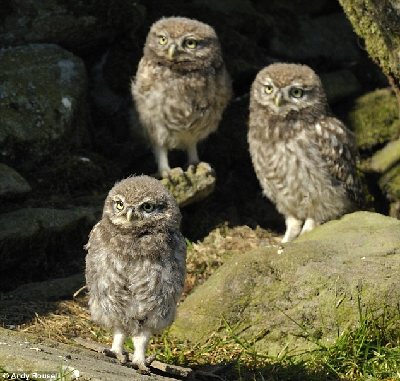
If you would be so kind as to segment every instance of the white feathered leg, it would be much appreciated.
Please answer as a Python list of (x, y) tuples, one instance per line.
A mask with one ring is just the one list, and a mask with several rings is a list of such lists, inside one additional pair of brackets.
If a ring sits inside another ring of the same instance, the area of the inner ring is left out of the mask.
[(282, 243), (290, 242), (291, 241), (299, 235), (303, 222), (304, 221), (299, 220), (292, 216), (287, 216), (285, 220), (286, 226), (286, 231), (284, 236), (282, 240)]
[(151, 335), (150, 331), (143, 331), (138, 335), (131, 337), (134, 345), (134, 352), (132, 360), (132, 364), (140, 370), (148, 372), (149, 370), (146, 365), (146, 356), (145, 358), (146, 351)]
[(319, 223), (315, 221), (315, 220), (311, 218), (307, 218), (300, 233), (300, 235), (304, 234), (304, 233), (312, 231), (315, 227), (319, 225)]

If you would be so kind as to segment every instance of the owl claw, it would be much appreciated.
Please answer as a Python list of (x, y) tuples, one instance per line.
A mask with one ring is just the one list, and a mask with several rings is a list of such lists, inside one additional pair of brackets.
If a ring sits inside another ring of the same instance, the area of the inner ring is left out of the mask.
[(125, 352), (121, 353), (117, 353), (107, 348), (108, 349), (104, 349), (103, 353), (107, 356), (110, 357), (115, 358), (123, 364), (126, 364), (128, 360), (128, 354)]

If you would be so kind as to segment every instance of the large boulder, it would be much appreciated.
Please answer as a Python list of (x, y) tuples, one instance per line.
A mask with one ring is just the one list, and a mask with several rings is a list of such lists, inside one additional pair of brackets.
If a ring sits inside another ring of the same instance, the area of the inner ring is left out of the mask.
[(170, 332), (173, 336), (196, 343), (203, 342), (212, 335), (226, 335), (226, 322), (242, 340), (255, 341), (255, 349), (277, 355), (285, 348), (289, 352), (314, 348), (316, 339), (325, 346), (331, 344), (339, 334), (358, 325), (361, 314), (371, 311), (376, 319), (385, 312), (389, 316), (394, 313), (400, 299), (400, 221), (378, 214), (367, 212), (357, 212), (326, 224), (280, 248), (272, 247), (261, 247), (245, 254), (236, 254), (220, 268), (202, 285), (189, 295), (179, 308), (177, 318)]
[(8, 198), (13, 197), (24, 195), (31, 191), (31, 187), (27, 181), (17, 172), (12, 168), (4, 164), (0, 164), (0, 199)]
[(112, 2), (90, 1), (80, 2), (61, 0), (46, 2), (39, 0), (14, 0), (16, 1), (2, 3), (2, 12), (0, 18), (0, 46), (14, 46), (32, 43), (54, 43), (82, 55), (88, 55), (100, 47), (112, 42), (122, 32), (136, 29), (143, 17), (143, 8), (140, 4), (127, 0), (119, 0)]
[(37, 44), (0, 50), (0, 57), (2, 68), (0, 75), (0, 111), (1, 115), (0, 130), (0, 137), (1, 155), (8, 162), (14, 162), (19, 166), (31, 166), (48, 157), (70, 148), (80, 146), (87, 136), (86, 129), (86, 95), (87, 81), (85, 65), (82, 60), (71, 53), (55, 45), (47, 44)]
[(0, 271), (2, 275), (0, 281), (0, 291), (6, 291), (11, 290), (24, 283), (67, 275), (78, 272), (83, 268), (85, 253), (82, 246), (87, 242), (88, 233), (96, 221), (95, 210), (81, 207), (67, 210), (44, 208), (28, 208), (6, 213), (0, 215)]

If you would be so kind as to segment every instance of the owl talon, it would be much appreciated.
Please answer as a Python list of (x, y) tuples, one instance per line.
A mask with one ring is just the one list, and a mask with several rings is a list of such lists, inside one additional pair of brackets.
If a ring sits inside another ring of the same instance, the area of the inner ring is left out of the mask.
[(125, 352), (121, 353), (117, 353), (113, 351), (110, 349), (104, 349), (103, 353), (107, 356), (110, 357), (114, 358), (121, 362), (121, 364), (126, 364), (128, 361), (128, 354)]
[(214, 173), (214, 170), (209, 163), (204, 162), (200, 162), (197, 166), (197, 169), (200, 169), (209, 173)]
[(143, 374), (147, 375), (151, 374), (151, 372), (150, 368), (147, 367), (145, 363), (132, 361), (128, 363), (127, 362), (127, 366), (136, 370), (139, 374)]

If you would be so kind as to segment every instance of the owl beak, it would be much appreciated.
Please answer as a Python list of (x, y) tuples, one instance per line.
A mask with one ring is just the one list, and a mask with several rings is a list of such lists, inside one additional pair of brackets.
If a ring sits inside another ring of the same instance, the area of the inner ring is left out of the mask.
[(132, 218), (133, 212), (132, 208), (128, 208), (126, 214), (126, 218), (128, 222), (131, 222)]
[(282, 103), (282, 94), (279, 92), (278, 92), (275, 97), (274, 102), (277, 107), (280, 107)]
[(175, 54), (176, 46), (175, 44), (171, 44), (168, 49), (168, 56), (171, 60), (173, 58)]

